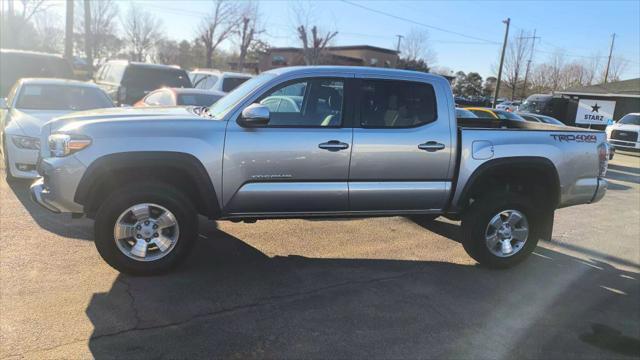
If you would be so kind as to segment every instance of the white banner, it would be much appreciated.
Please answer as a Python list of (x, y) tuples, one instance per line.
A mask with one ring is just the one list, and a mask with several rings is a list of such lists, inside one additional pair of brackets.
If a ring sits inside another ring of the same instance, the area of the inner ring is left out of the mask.
[(580, 99), (578, 105), (575, 121), (576, 124), (582, 124), (605, 125), (609, 124), (613, 119), (616, 101), (609, 101), (586, 99)]

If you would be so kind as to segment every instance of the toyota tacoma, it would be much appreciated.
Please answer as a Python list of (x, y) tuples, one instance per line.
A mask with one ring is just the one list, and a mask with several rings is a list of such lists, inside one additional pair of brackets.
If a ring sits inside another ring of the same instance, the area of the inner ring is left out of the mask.
[(507, 268), (523, 260), (534, 250), (539, 239), (551, 239), (554, 211), (561, 207), (598, 202), (605, 194), (608, 147), (604, 132), (511, 120), (457, 119), (450, 85), (444, 78), (426, 73), (377, 68), (332, 66), (328, 67), (291, 67), (268, 71), (244, 83), (210, 107), (113, 109), (76, 113), (53, 120), (44, 126), (38, 170), (42, 177), (31, 186), (32, 199), (51, 211), (95, 218), (95, 243), (102, 258), (119, 271), (140, 275), (162, 273), (184, 260), (198, 237), (198, 214), (210, 219), (252, 222), (262, 219), (344, 217), (409, 216), (430, 219), (441, 216), (461, 221), (463, 247), (472, 258), (489, 268)]

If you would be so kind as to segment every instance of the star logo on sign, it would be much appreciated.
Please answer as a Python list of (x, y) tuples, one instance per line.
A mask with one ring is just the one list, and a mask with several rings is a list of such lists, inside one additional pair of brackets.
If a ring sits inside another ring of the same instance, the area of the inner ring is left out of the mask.
[(598, 113), (599, 108), (600, 110), (600, 105), (599, 107), (597, 103), (593, 106), (591, 106), (592, 110), (592, 112), (594, 112)]

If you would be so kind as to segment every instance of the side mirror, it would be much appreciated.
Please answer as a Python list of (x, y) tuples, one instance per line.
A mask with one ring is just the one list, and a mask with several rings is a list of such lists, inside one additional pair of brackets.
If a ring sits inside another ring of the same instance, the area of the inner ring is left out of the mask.
[(0, 98), (0, 109), (8, 109), (8, 107), (7, 98)]
[(270, 117), (270, 113), (269, 108), (261, 104), (255, 103), (250, 105), (243, 110), (241, 115), (237, 121), (240, 126), (245, 127), (257, 127), (267, 125), (269, 121)]

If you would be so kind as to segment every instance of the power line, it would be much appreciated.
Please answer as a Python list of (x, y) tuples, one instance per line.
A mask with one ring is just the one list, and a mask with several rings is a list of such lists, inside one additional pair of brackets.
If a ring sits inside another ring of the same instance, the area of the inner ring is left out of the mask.
[(383, 11), (378, 10), (359, 4), (346, 0), (342, 0), (344, 3), (367, 10), (368, 11), (376, 13), (403, 21), (435, 30), (459, 36), (475, 40), (493, 44), (499, 45), (501, 44), (495, 41), (477, 37), (446, 29), (430, 25), (406, 18), (388, 13)]

